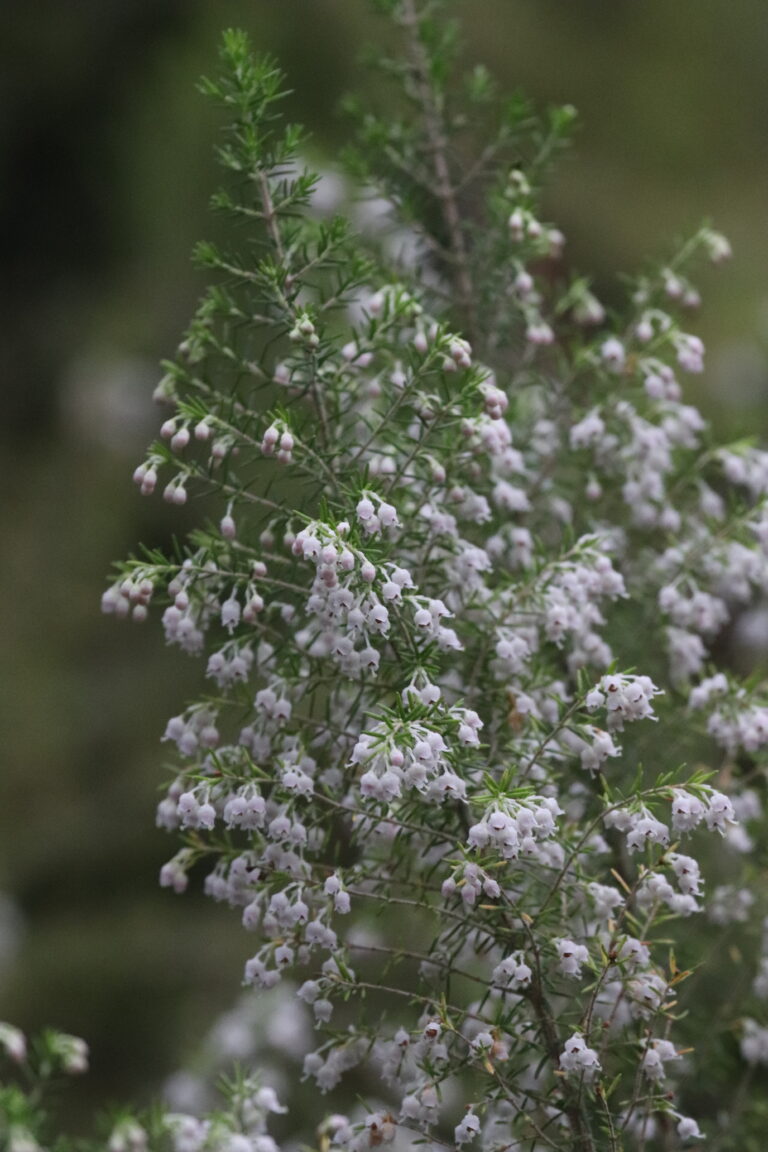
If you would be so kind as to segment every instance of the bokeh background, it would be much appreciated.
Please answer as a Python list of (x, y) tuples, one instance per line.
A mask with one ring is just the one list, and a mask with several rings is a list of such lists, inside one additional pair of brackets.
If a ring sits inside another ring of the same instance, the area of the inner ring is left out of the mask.
[[(78, 1088), (74, 1107), (81, 1115), (113, 1099), (146, 1098), (174, 1069), (192, 1059), (200, 1036), (234, 999), (248, 943), (234, 916), (192, 893), (179, 900), (155, 885), (172, 843), (154, 829), (155, 796), (162, 779), (162, 727), (198, 684), (199, 669), (176, 651), (165, 651), (159, 628), (122, 625), (99, 614), (99, 599), (108, 565), (137, 544), (167, 544), (172, 526), (160, 500), (141, 500), (130, 476), (157, 424), (150, 398), (160, 356), (171, 354), (202, 285), (188, 258), (193, 242), (216, 231), (206, 204), (219, 179), (212, 159), (217, 117), (194, 89), (199, 74), (214, 70), (219, 33), (230, 24), (248, 28), (256, 47), (279, 56), (294, 89), (289, 113), (311, 127), (315, 162), (331, 168), (347, 129), (336, 108), (350, 88), (383, 104), (377, 77), (358, 65), (360, 48), (380, 34), (366, 0), (41, 0), (0, 5), (0, 387), (1, 391), (0, 624), (0, 1016), (30, 1030), (51, 1023), (89, 1038), (94, 1069)], [(599, 295), (615, 295), (620, 271), (636, 270), (707, 216), (733, 240), (734, 263), (704, 281), (705, 307), (692, 326), (709, 344), (707, 373), (691, 385), (691, 394), (726, 436), (767, 435), (768, 416), (768, 20), (761, 0), (462, 0), (466, 59), (487, 63), (505, 89), (521, 88), (542, 104), (570, 101), (581, 112), (581, 126), (548, 191), (547, 212), (568, 235), (568, 260), (594, 277)]]

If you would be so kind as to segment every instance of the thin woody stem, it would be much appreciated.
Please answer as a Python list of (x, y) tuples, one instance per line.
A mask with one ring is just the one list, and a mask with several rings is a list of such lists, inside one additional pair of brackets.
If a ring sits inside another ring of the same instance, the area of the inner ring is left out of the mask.
[(408, 32), (414, 83), (421, 108), (435, 177), (435, 194), (439, 202), (452, 256), (451, 269), (463, 317), (466, 334), (471, 340), (476, 329), (474, 293), (467, 248), (457, 197), (447, 157), (447, 140), (443, 115), (435, 88), (430, 79), (428, 58), (419, 33), (419, 16), (415, 0), (403, 0), (401, 23)]

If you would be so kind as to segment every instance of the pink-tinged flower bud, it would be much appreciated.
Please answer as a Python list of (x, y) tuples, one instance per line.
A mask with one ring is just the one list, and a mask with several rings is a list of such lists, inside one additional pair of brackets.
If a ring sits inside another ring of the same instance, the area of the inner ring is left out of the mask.
[(534, 281), (532, 276), (525, 270), (521, 270), (514, 279), (514, 286), (517, 292), (523, 296), (528, 296), (534, 291)]
[(513, 239), (517, 240), (521, 240), (525, 232), (525, 227), (526, 223), (524, 213), (519, 209), (515, 209), (510, 215), (508, 219), (508, 226)]
[(558, 229), (552, 228), (547, 230), (546, 239), (548, 246), (548, 255), (553, 258), (557, 258), (561, 255), (566, 242), (565, 235)]
[(662, 273), (662, 277), (665, 293), (671, 299), (680, 299), (684, 293), (685, 287), (683, 283), (677, 275), (667, 268)]
[(199, 735), (199, 740), (201, 747), (211, 749), (216, 747), (220, 740), (220, 735), (218, 730), (213, 723), (209, 723), (202, 728)]
[(603, 493), (603, 489), (600, 483), (596, 477), (593, 475), (589, 477), (585, 490), (585, 495), (589, 501), (594, 502), (600, 499)]
[(105, 614), (115, 614), (117, 602), (120, 598), (119, 590), (114, 585), (104, 592), (101, 598), (101, 611)]
[(471, 356), (471, 346), (467, 340), (457, 337), (451, 341), (449, 348), (449, 355), (451, 360), (457, 367), (466, 369), (470, 367), (472, 363)]
[(610, 337), (602, 343), (600, 350), (600, 354), (601, 358), (607, 367), (613, 371), (620, 372), (624, 367), (626, 356), (625, 349), (621, 341), (614, 337)]
[(638, 341), (642, 343), (647, 343), (653, 338), (654, 332), (651, 320), (647, 317), (643, 317), (637, 324), (635, 328), (635, 336)]
[(526, 338), (528, 342), (535, 346), (546, 346), (551, 345), (554, 341), (554, 333), (550, 325), (540, 319), (539, 321), (529, 324), (526, 330)]
[(0, 1023), (0, 1044), (4, 1049), (8, 1056), (17, 1063), (22, 1063), (26, 1060), (27, 1052), (26, 1040), (24, 1035), (18, 1028), (6, 1023)]
[(233, 540), (236, 536), (236, 525), (232, 516), (227, 513), (220, 522), (220, 530), (223, 537), (228, 540)]
[(149, 467), (146, 471), (140, 485), (140, 490), (142, 495), (150, 495), (154, 492), (157, 482), (157, 472), (153, 467)]
[(256, 619), (258, 615), (264, 608), (264, 600), (258, 593), (254, 593), (247, 602), (243, 610), (243, 620), (247, 623), (253, 623)]
[(426, 353), (429, 345), (426, 333), (420, 329), (415, 333), (413, 340), (413, 345), (416, 351), (422, 355)]
[(188, 878), (186, 873), (180, 864), (175, 860), (171, 860), (162, 866), (160, 871), (159, 882), (161, 887), (168, 888), (172, 888), (176, 894), (182, 894), (186, 889), (188, 885)]
[(356, 513), (360, 521), (364, 523), (368, 521), (374, 516), (375, 510), (373, 503), (367, 498), (363, 498), (358, 503), (356, 509)]
[(131, 609), (130, 601), (122, 595), (118, 595), (115, 602), (114, 611), (116, 616), (123, 619), (127, 617)]
[(231, 595), (221, 606), (220, 614), (222, 626), (228, 630), (230, 635), (239, 622), (241, 614), (241, 610), (240, 605), (235, 596)]
[(176, 430), (176, 422), (175, 418), (169, 418), (161, 425), (160, 432), (160, 436), (164, 439), (171, 439)]
[(386, 301), (386, 297), (384, 293), (380, 291), (370, 297), (367, 305), (367, 309), (370, 314), (374, 316), (380, 315), (384, 307)]
[[(159, 404), (170, 404), (174, 402), (175, 398), (175, 383), (173, 377), (167, 373), (158, 383), (155, 387), (152, 395), (153, 401)], [(181, 351), (181, 345), (179, 350)]]
[(704, 242), (710, 259), (715, 265), (731, 258), (732, 252), (731, 244), (725, 236), (712, 230), (708, 229), (704, 236)]
[(88, 1071), (88, 1045), (81, 1038), (65, 1034), (55, 1034), (50, 1041), (53, 1052), (61, 1061), (61, 1069), (68, 1074), (80, 1074)]
[(177, 430), (171, 439), (171, 447), (173, 451), (183, 451), (188, 445), (190, 438), (188, 427), (184, 426)]
[(399, 522), (397, 514), (397, 509), (392, 505), (383, 501), (379, 506), (378, 517), (381, 526), (386, 528), (398, 526)]
[(129, 577), (121, 582), (119, 589), (120, 593), (129, 600), (134, 601), (138, 598), (138, 588)]

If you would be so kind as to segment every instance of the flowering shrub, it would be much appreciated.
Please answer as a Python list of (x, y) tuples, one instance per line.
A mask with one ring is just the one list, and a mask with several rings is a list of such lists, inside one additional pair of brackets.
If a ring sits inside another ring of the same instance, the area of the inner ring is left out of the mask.
[[(500, 102), (482, 68), (455, 85), (448, 66), (455, 35), (434, 4), (389, 0), (380, 5), (403, 31), (403, 52), (387, 64), (405, 101), (399, 114), (359, 114), (359, 144), (350, 161), (363, 187), (384, 196), (397, 218), (360, 240), (343, 217), (328, 219), (312, 207), (318, 178), (301, 165), (302, 133), (278, 118), (283, 79), (271, 60), (254, 60), (242, 33), (224, 36), (224, 78), (203, 83), (232, 122), (219, 156), (231, 179), (213, 203), (238, 225), (232, 252), (203, 243), (197, 260), (215, 276), (155, 394), (167, 415), (134, 481), (177, 506), (205, 493), (216, 520), (196, 529), (172, 557), (146, 552), (124, 564), (102, 600), (105, 611), (143, 621), (158, 606), (167, 642), (204, 661), (209, 690), (170, 719), (164, 737), (176, 764), (157, 819), (182, 845), (161, 871), (160, 884), (183, 893), (192, 866), (204, 865), (206, 893), (230, 905), (254, 940), (243, 981), (265, 990), (286, 982), (316, 1029), (302, 1064), (313, 1115), (293, 1128), (327, 1152), (360, 1152), (395, 1140), (503, 1150), (673, 1148), (709, 1134), (711, 1148), (759, 1148), (760, 1109), (747, 1090), (752, 1068), (768, 1064), (768, 948), (760, 940), (761, 901), (755, 885), (768, 731), (768, 701), (717, 664), (715, 642), (736, 614), (768, 585), (768, 455), (748, 444), (720, 448), (696, 408), (684, 402), (681, 378), (702, 371), (704, 346), (684, 325), (700, 298), (690, 279), (697, 261), (727, 258), (728, 241), (705, 226), (660, 269), (637, 278), (615, 315), (562, 262), (563, 234), (541, 219), (537, 190), (574, 117), (567, 107), (538, 120), (523, 101)], [(109, 1148), (274, 1152), (265, 1121), (283, 1109), (272, 1089), (247, 1076), (227, 1086), (228, 1107), (205, 1118), (175, 1112), (155, 1118), (150, 1135), (132, 1118), (114, 1128)], [(743, 948), (731, 947), (740, 992), (707, 989), (703, 955), (743, 923)]]

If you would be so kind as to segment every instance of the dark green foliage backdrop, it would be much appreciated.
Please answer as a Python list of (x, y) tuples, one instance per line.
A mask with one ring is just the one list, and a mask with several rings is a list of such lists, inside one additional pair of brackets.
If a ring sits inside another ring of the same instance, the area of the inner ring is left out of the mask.
[[(232, 918), (193, 894), (179, 901), (154, 886), (167, 843), (152, 827), (162, 727), (193, 687), (196, 667), (164, 649), (157, 629), (122, 626), (97, 614), (103, 572), (138, 541), (165, 542), (169, 522), (159, 501), (142, 502), (129, 480), (155, 419), (149, 400), (157, 359), (172, 350), (199, 288), (187, 256), (196, 238), (213, 233), (206, 202), (218, 179), (210, 157), (215, 131), (211, 111), (194, 91), (197, 76), (212, 66), (221, 28), (235, 23), (249, 29), (256, 47), (278, 55), (295, 89), (290, 112), (313, 129), (316, 163), (332, 165), (346, 128), (335, 112), (343, 92), (353, 88), (376, 101), (375, 78), (356, 64), (360, 48), (376, 28), (365, 0), (90, 0), (74, 5), (43, 0), (35, 6), (6, 5), (0, 17), (0, 151), (5, 162), (0, 211), (4, 275), (0, 311), (3, 405), (0, 632), (3, 638), (0, 887), (14, 897), (24, 918), (16, 957), (0, 969), (0, 1016), (32, 1028), (50, 1021), (89, 1037), (95, 1070), (81, 1089), (81, 1104), (144, 1092), (180, 1061), (217, 1010), (232, 1002), (247, 944)], [(762, 0), (464, 0), (466, 56), (487, 63), (505, 89), (520, 88), (542, 103), (572, 101), (583, 124), (550, 189), (551, 216), (567, 233), (569, 258), (596, 276), (597, 290), (610, 299), (617, 269), (632, 268), (708, 216), (732, 238), (737, 260), (710, 287), (704, 314), (694, 327), (711, 345), (700, 401), (726, 432), (764, 434), (768, 408), (768, 93), (768, 29)]]

